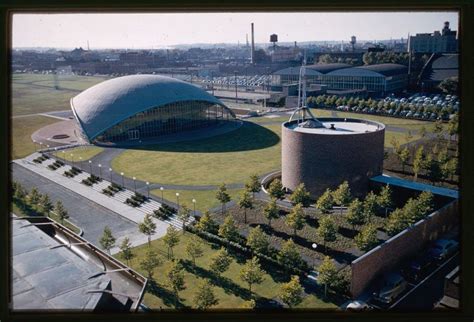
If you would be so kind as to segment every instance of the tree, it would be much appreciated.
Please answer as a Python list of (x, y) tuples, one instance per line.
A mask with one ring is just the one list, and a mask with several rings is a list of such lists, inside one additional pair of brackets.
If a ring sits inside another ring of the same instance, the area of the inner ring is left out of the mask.
[(347, 222), (352, 226), (353, 231), (355, 226), (359, 226), (364, 224), (366, 221), (366, 217), (364, 211), (363, 202), (357, 199), (354, 199), (349, 206), (345, 217)]
[(364, 211), (365, 215), (368, 220), (368, 222), (371, 222), (371, 219), (373, 215), (375, 215), (377, 207), (377, 195), (375, 195), (371, 190), (366, 196), (365, 200), (364, 201)]
[(102, 248), (106, 250), (110, 255), (110, 249), (114, 247), (116, 240), (108, 226), (105, 226), (102, 237), (101, 237), (99, 241)]
[(405, 141), (406, 143), (410, 142), (410, 141), (413, 137), (413, 136), (410, 130), (408, 130), (405, 135)]
[(217, 229), (217, 223), (211, 218), (210, 213), (209, 211), (206, 211), (203, 216), (199, 219), (199, 221), (196, 225), (197, 228), (201, 231), (209, 232), (211, 233), (215, 233)]
[(349, 185), (347, 181), (344, 181), (344, 182), (340, 184), (338, 188), (332, 193), (334, 202), (340, 205), (341, 214), (342, 216), (342, 207), (346, 206), (350, 203), (352, 198), (350, 189)]
[(139, 223), (138, 227), (140, 232), (144, 234), (148, 237), (148, 245), (150, 248), (151, 244), (151, 237), (156, 231), (156, 224), (154, 223), (150, 214), (146, 214), (144, 218), (143, 222)]
[(179, 261), (173, 260), (171, 265), (166, 272), (166, 275), (168, 279), (168, 284), (169, 286), (172, 290), (175, 296), (175, 307), (178, 299), (178, 295), (179, 291), (183, 290), (186, 288), (184, 278), (184, 270)]
[(54, 207), (48, 195), (46, 194), (45, 194), (41, 197), (40, 202), (40, 207), (41, 211), (47, 215), (49, 218), (50, 210), (51, 212), (54, 208)]
[(436, 135), (438, 140), (442, 139), (443, 125), (441, 120), (437, 120), (435, 123), (433, 131)]
[(194, 265), (196, 265), (196, 258), (202, 257), (204, 253), (202, 246), (202, 242), (197, 238), (193, 238), (187, 243), (185, 251), (191, 257)]
[(218, 251), (211, 257), (210, 262), (210, 266), (209, 266), (212, 272), (218, 276), (227, 270), (232, 262), (232, 258), (224, 248), (222, 248)]
[(225, 204), (231, 201), (231, 197), (230, 196), (227, 192), (227, 189), (225, 183), (223, 183), (219, 188), (216, 194), (216, 199), (221, 203), (222, 207), (222, 215), (224, 215), (225, 209)]
[(19, 183), (15, 183), (15, 185), (13, 193), (14, 198), (15, 198), (20, 201), (24, 200), (27, 195), (27, 193), (23, 186)]
[(458, 166), (458, 162), (457, 158), (453, 158), (449, 160), (446, 166), (447, 167), (447, 171), (450, 177), (450, 180), (453, 181), (453, 178), (457, 171)]
[(440, 83), (438, 86), (444, 93), (449, 94), (458, 94), (459, 87), (459, 83), (458, 78), (456, 75), (455, 77), (451, 77), (447, 78), (440, 82)]
[(147, 272), (148, 276), (149, 279), (153, 279), (154, 271), (155, 268), (159, 266), (163, 263), (162, 259), (160, 258), (154, 250), (148, 249), (145, 256), (140, 262), (140, 268)]
[(426, 137), (427, 131), (425, 126), (424, 125), (420, 128), (419, 133), (421, 138), (424, 139)]
[(300, 183), (296, 188), (290, 196), (289, 198), (293, 205), (300, 204), (304, 207), (309, 207), (311, 203), (310, 193), (306, 190), (304, 183)]
[(211, 284), (208, 280), (204, 280), (199, 284), (196, 292), (193, 299), (194, 304), (196, 309), (203, 310), (205, 310), (214, 305), (216, 305), (219, 303), (218, 299), (215, 295)]
[(402, 209), (404, 214), (405, 222), (405, 228), (415, 223), (424, 218), (424, 214), (422, 213), (422, 209), (420, 208), (419, 203), (417, 199), (410, 198), (405, 204), (403, 208)]
[(334, 263), (330, 257), (329, 256), (325, 256), (325, 257), (318, 269), (318, 276), (317, 278), (319, 283), (324, 284), (325, 288), (325, 296), (327, 296), (327, 290), (328, 286), (330, 287), (336, 283), (338, 279), (338, 276), (336, 267)]
[(333, 219), (329, 216), (325, 216), (320, 220), (319, 225), (319, 226), (316, 231), (316, 235), (323, 241), (323, 245), (326, 252), (326, 243), (335, 241), (337, 237), (337, 227)]
[(240, 308), (247, 309), (254, 309), (256, 307), (256, 303), (254, 299), (249, 299), (251, 300), (245, 301), (241, 304)]
[(180, 239), (179, 234), (177, 230), (174, 226), (170, 225), (167, 229), (167, 233), (166, 234), (163, 238), (163, 240), (165, 244), (168, 248), (168, 253), (167, 251), (168, 258), (173, 258), (174, 254), (173, 253), (173, 247), (177, 245), (178, 244)]
[(271, 197), (277, 199), (283, 199), (285, 195), (285, 193), (283, 189), (283, 186), (280, 180), (278, 179), (274, 179), (270, 184), (268, 188), (268, 192), (270, 196)]
[(127, 266), (131, 266), (129, 264), (129, 261), (135, 257), (135, 254), (133, 254), (130, 241), (128, 237), (125, 237), (122, 241), (119, 247), (121, 251), (121, 257), (126, 260), (127, 264)]
[(238, 242), (239, 240), (240, 235), (238, 231), (238, 229), (234, 222), (232, 215), (228, 215), (224, 220), (224, 222), (220, 227), (218, 231), (218, 235), (228, 240), (229, 241)]
[(252, 192), (252, 197), (255, 198), (255, 193), (257, 193), (261, 190), (261, 186), (260, 181), (258, 175), (255, 174), (250, 176), (249, 181), (245, 186), (247, 191)]
[(385, 210), (385, 218), (387, 215), (388, 208), (389, 208), (393, 206), (392, 196), (392, 192), (389, 185), (387, 184), (386, 186), (381, 189), (379, 194), (377, 198), (377, 206)]
[(247, 260), (245, 264), (241, 270), (239, 275), (242, 281), (246, 282), (248, 284), (248, 288), (251, 293), (252, 291), (252, 285), (262, 283), (264, 279), (264, 272), (261, 268), (258, 258), (254, 256), (252, 259)]
[(378, 242), (377, 235), (377, 231), (375, 227), (371, 224), (369, 224), (361, 230), (359, 234), (355, 236), (354, 240), (358, 248), (363, 251), (367, 251), (373, 248)]
[(36, 205), (40, 202), (41, 196), (41, 195), (38, 191), (36, 187), (33, 187), (29, 194), (29, 200), (32, 205)]
[(405, 172), (405, 167), (408, 163), (410, 157), (410, 153), (407, 147), (405, 147), (400, 151), (401, 152), (397, 154), (400, 161), (402, 165), (402, 172)]
[(64, 220), (69, 218), (69, 215), (67, 211), (60, 200), (58, 200), (55, 205), (54, 210), (55, 212), (58, 216), (62, 224), (64, 224)]
[(414, 180), (417, 181), (418, 176), (420, 172), (425, 166), (425, 159), (424, 148), (425, 147), (421, 146), (416, 151), (413, 163)]
[(330, 55), (328, 54), (324, 54), (320, 56), (319, 57), (318, 62), (321, 64), (327, 64), (334, 63), (336, 62), (334, 58)]
[(244, 209), (244, 223), (247, 223), (247, 209), (253, 209), (253, 203), (250, 194), (248, 190), (244, 190), (239, 200), (238, 205), (240, 209)]
[(454, 114), (456, 115), (451, 119), (449, 120), (447, 129), (450, 137), (450, 142), (452, 141), (452, 137), (454, 136), (456, 140), (456, 137), (459, 131), (459, 126), (458, 128), (459, 123), (459, 119), (458, 114)]
[(290, 237), (290, 239), (283, 243), (283, 244), (277, 256), (277, 259), (280, 264), (288, 269), (300, 266), (302, 262), (302, 259), (293, 240)]
[(299, 281), (299, 276), (292, 276), (289, 282), (282, 285), (280, 291), (280, 297), (284, 303), (288, 305), (291, 308), (301, 303), (303, 299), (302, 295), (303, 289)]
[(318, 198), (316, 205), (316, 208), (320, 210), (321, 212), (325, 214), (329, 213), (332, 208), (334, 203), (333, 199), (332, 194), (329, 188)]
[(301, 204), (297, 204), (297, 205), (293, 207), (289, 214), (287, 216), (285, 221), (286, 225), (293, 229), (293, 233), (296, 237), (297, 231), (297, 230), (301, 230), (304, 226), (305, 222), (305, 214), (304, 212)]
[(417, 198), (419, 210), (423, 217), (424, 217), (428, 215), (433, 211), (434, 207), (434, 196), (432, 192), (428, 191), (423, 191)]
[(388, 236), (393, 236), (405, 229), (407, 226), (407, 219), (405, 213), (402, 209), (397, 208), (389, 215), (388, 220), (385, 225), (385, 229), (387, 232)]
[(434, 185), (441, 180), (441, 169), (439, 165), (439, 163), (436, 159), (435, 160), (431, 154), (428, 154), (427, 158), (426, 156), (425, 166), (424, 170), (426, 171), (428, 176), (430, 180)]
[(264, 213), (265, 218), (269, 219), (268, 220), (269, 225), (271, 228), (271, 220), (279, 217), (279, 209), (276, 202), (276, 199), (272, 198), (272, 199), (265, 207), (263, 211)]
[(189, 220), (191, 217), (191, 211), (186, 205), (182, 205), (179, 210), (178, 214), (178, 218), (182, 221), (182, 231), (184, 235), (186, 229), (186, 227), (185, 229), (186, 224)]
[(266, 235), (259, 226), (255, 226), (257, 227), (251, 229), (247, 237), (247, 242), (246, 244), (255, 252), (264, 254), (267, 253), (269, 245), (269, 241)]

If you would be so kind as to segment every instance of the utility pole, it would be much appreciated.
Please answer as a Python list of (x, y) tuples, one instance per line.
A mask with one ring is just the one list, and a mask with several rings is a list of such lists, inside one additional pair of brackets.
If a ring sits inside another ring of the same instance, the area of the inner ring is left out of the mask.
[(235, 97), (236, 103), (238, 102), (238, 98), (237, 83), (237, 71), (234, 71), (234, 75), (235, 87)]

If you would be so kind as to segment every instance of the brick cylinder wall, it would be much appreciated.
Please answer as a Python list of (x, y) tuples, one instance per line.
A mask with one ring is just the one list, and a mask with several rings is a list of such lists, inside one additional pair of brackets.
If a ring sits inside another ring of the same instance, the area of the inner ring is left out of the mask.
[[(282, 128), (282, 182), (284, 187), (293, 190), (301, 183), (305, 184), (312, 197), (316, 198), (322, 194), (327, 188), (334, 189), (344, 181), (348, 180), (352, 193), (356, 196), (361, 196), (367, 192), (369, 187), (369, 178), (382, 174), (383, 166), (385, 125), (376, 122), (347, 118), (347, 122), (367, 123), (380, 126), (379, 130), (373, 132), (345, 134), (315, 133), (305, 133), (295, 131), (288, 127), (297, 121), (283, 123)], [(340, 118), (317, 118), (323, 122), (345, 122)]]

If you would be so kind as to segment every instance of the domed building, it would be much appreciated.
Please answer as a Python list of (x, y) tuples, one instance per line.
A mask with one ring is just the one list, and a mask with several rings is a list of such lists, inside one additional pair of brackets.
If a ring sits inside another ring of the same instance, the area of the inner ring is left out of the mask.
[(150, 141), (165, 136), (202, 129), (212, 129), (234, 120), (236, 115), (218, 99), (196, 86), (177, 79), (155, 75), (131, 75), (108, 80), (91, 87), (70, 100), (71, 108), (84, 136), (92, 143), (102, 143), (106, 144), (143, 142), (141, 140)]

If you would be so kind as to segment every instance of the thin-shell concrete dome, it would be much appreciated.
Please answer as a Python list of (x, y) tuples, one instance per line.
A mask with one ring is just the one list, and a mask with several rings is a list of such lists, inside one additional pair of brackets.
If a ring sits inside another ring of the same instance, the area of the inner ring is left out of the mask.
[(212, 126), (235, 118), (235, 114), (219, 100), (205, 91), (191, 84), (173, 78), (155, 75), (131, 75), (108, 80), (93, 86), (71, 99), (71, 108), (86, 137), (92, 142), (120, 142), (154, 138), (183, 131)]

